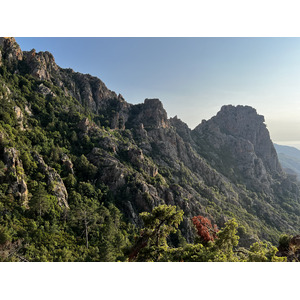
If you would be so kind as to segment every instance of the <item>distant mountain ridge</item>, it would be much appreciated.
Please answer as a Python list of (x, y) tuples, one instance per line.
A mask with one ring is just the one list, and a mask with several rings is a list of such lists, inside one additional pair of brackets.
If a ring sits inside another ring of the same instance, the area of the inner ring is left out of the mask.
[(294, 147), (290, 146), (276, 144), (274, 143), (275, 148), (277, 152), (279, 160), (283, 168), (288, 174), (295, 175), (297, 176), (298, 180), (300, 180), (300, 150)]

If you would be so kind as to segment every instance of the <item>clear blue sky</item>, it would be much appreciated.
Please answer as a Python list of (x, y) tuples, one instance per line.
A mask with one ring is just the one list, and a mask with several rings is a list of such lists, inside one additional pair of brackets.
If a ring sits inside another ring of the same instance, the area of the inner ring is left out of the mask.
[(163, 103), (169, 117), (176, 115), (193, 128), (200, 123), (202, 119), (209, 119), (219, 111), (222, 105), (228, 104), (239, 105), (249, 105), (257, 109), (258, 113), (264, 115), (272, 138), (274, 142), (300, 141), (300, 38), (15, 38), (23, 50), (30, 50), (34, 48), (38, 51), (50, 51), (54, 56), (57, 64), (64, 68), (71, 68), (78, 72), (87, 73), (98, 77), (106, 84), (108, 88), (122, 94), (129, 103), (138, 103), (143, 102), (145, 98), (159, 98)]

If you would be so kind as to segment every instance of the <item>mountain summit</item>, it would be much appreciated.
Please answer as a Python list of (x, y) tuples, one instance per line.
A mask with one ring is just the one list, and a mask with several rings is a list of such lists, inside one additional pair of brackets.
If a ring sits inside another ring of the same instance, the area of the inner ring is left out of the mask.
[[(198, 141), (198, 145), (206, 156), (205, 152), (219, 152), (223, 154), (219, 157), (216, 157), (215, 162), (220, 170), (233, 169), (232, 179), (243, 178), (247, 186), (255, 188), (257, 190), (269, 192), (272, 184), (273, 177), (279, 176), (283, 175), (274, 146), (272, 142), (268, 131), (264, 122), (264, 117), (257, 114), (256, 110), (248, 106), (235, 106), (230, 105), (223, 106), (216, 116), (209, 120), (203, 122), (195, 128), (194, 135)], [(204, 147), (201, 146), (204, 139), (207, 145)], [(224, 160), (224, 155), (229, 156)]]

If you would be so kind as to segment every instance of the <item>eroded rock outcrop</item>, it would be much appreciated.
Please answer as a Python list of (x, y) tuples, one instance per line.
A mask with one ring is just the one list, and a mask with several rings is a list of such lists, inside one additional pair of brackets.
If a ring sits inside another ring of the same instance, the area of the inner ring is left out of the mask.
[(16, 44), (15, 38), (9, 37), (0, 37), (0, 48), (2, 48), (0, 56), (1, 61), (0, 66), (3, 62), (3, 60), (6, 60), (9, 67), (13, 67), (14, 66), (20, 61), (23, 59), (23, 53), (21, 49), (17, 43)]
[(51, 81), (52, 76), (57, 72), (59, 68), (56, 64), (54, 58), (52, 54), (46, 51), (47, 52), (40, 52), (36, 53), (35, 49), (33, 49), (29, 52), (24, 50), (24, 61), (28, 67), (32, 75), (40, 80), (46, 80)]
[(56, 171), (56, 170), (48, 166), (40, 155), (36, 153), (33, 153), (33, 157), (36, 161), (42, 173), (46, 176), (48, 184), (53, 195), (57, 197), (58, 203), (61, 207), (65, 206), (63, 207), (69, 208), (68, 201), (67, 203), (68, 195), (67, 190), (65, 186), (63, 181), (60, 176)]
[(26, 207), (28, 206), (28, 192), (27, 185), (25, 179), (25, 175), (22, 162), (19, 156), (19, 152), (14, 148), (4, 148), (4, 152), (3, 156), (7, 169), (7, 176), (9, 176), (9, 188), (8, 192), (18, 199), (20, 199), (22, 205)]
[(66, 168), (68, 172), (74, 175), (74, 173), (73, 164), (71, 160), (68, 156), (67, 154), (63, 153), (61, 157), (61, 160), (63, 164)]
[[(116, 128), (123, 127), (128, 117), (128, 109), (130, 106), (123, 98), (123, 97), (108, 89), (104, 83), (97, 77), (86, 74), (75, 72), (71, 69), (65, 69), (61, 68), (57, 65), (53, 56), (50, 52), (36, 52), (35, 48), (30, 51), (22, 51), (14, 38), (0, 38), (0, 65), (5, 60), (9, 66), (14, 68), (14, 72), (21, 73), (25, 70), (31, 75), (38, 79), (47, 81), (62, 88), (66, 96), (72, 96), (85, 106), (87, 106), (95, 113), (102, 111), (115, 110), (115, 119), (111, 118), (112, 126)], [(54, 93), (42, 83), (39, 88), (41, 93), (46, 95)]]
[(42, 83), (41, 83), (38, 88), (39, 92), (45, 96), (50, 95), (54, 97), (57, 95), (51, 91), (51, 89), (46, 86)]
[(83, 74), (75, 72), (70, 72), (68, 78), (65, 73), (62, 75), (63, 81), (70, 80), (74, 82), (74, 86), (73, 93), (74, 97), (78, 99), (81, 103), (90, 107), (92, 111), (96, 112), (102, 109), (105, 109), (108, 104), (107, 102), (108, 100), (117, 98), (116, 94), (108, 89), (102, 81), (96, 77), (92, 76), (88, 74)]
[(158, 99), (145, 99), (144, 103), (135, 105), (131, 107), (129, 118), (126, 127), (136, 127), (141, 125), (139, 124), (143, 124), (143, 127), (148, 129), (167, 128), (170, 126), (168, 121), (167, 114), (160, 100)]
[(257, 114), (256, 110), (248, 106), (235, 106), (230, 105), (222, 107), (221, 111), (214, 117), (207, 121), (204, 121), (193, 130), (193, 138), (197, 145), (200, 153), (209, 160), (210, 163), (226, 175), (230, 177), (230, 169), (232, 169), (232, 177), (243, 178), (247, 186), (262, 191), (269, 193), (271, 188), (273, 176), (283, 174), (277, 155), (264, 121), (264, 117)]
[(23, 122), (24, 120), (24, 116), (21, 109), (19, 108), (21, 107), (15, 106), (13, 108), (16, 115), (16, 119), (19, 125), (21, 130), (24, 130), (24, 126)]

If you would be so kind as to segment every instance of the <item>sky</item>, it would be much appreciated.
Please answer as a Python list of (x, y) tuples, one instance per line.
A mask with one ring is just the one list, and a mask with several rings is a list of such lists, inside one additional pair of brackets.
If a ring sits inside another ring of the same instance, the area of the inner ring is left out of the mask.
[(258, 113), (265, 116), (265, 121), (273, 141), (282, 144), (300, 146), (300, 69), (300, 38), (224, 38), (187, 38), (124, 38), (25, 38), (15, 38), (23, 50), (49, 51), (54, 55), (56, 63), (63, 68), (69, 68), (82, 73), (88, 73), (101, 79), (109, 89), (121, 94), (130, 103), (141, 103), (146, 98), (160, 98), (169, 117), (177, 116), (192, 129), (204, 119), (209, 119), (217, 113), (223, 105), (248, 105), (254, 107)]

